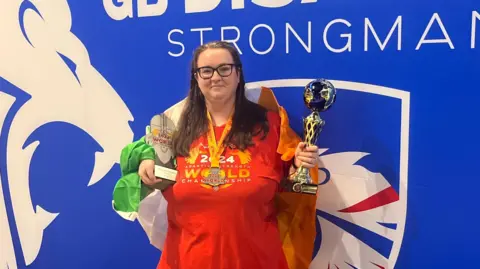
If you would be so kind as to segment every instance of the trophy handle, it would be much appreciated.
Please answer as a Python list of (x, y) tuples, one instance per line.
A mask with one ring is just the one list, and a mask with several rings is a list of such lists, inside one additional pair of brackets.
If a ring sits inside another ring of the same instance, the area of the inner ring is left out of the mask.
[[(320, 133), (323, 129), (324, 124), (325, 126), (325, 121), (322, 119), (317, 111), (313, 111), (310, 115), (303, 119), (304, 135), (304, 142), (309, 146), (315, 145), (318, 139)], [(305, 176), (305, 183), (310, 184), (314, 184), (310, 175), (310, 170), (301, 166), (298, 168), (298, 173)]]
[(310, 115), (303, 119), (304, 137), (304, 142), (309, 146), (314, 145), (318, 142), (317, 141), (319, 135), (322, 131), (325, 124), (325, 120), (322, 119), (317, 111), (313, 111)]
[[(306, 168), (302, 166), (298, 167), (295, 173), (288, 177), (287, 189), (292, 190), (293, 192), (310, 194), (312, 195), (316, 195), (318, 187), (313, 181), (310, 174), (310, 169)], [(325, 121), (321, 119), (319, 114), (317, 111), (313, 111), (313, 112), (303, 119), (304, 141), (308, 146), (315, 145), (317, 141), (319, 135), (325, 125)]]

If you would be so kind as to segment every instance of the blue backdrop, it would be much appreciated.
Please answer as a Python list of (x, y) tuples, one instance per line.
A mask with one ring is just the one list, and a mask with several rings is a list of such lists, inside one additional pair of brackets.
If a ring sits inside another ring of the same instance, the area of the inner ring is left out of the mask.
[(477, 124), (480, 76), (475, 66), (480, 59), (480, 4), (472, 0), (448, 1), (346, 1), (238, 0), (170, 1), (164, 0), (42, 1), (0, 0), (0, 268), (155, 268), (161, 253), (151, 245), (139, 224), (123, 220), (111, 209), (112, 190), (121, 173), (117, 162), (122, 146), (142, 136), (151, 117), (180, 101), (188, 92), (190, 59), (194, 48), (202, 42), (223, 39), (232, 41), (241, 52), (246, 80), (251, 88), (263, 85), (273, 89), (281, 105), (285, 107), (295, 130), (302, 133), (301, 118), (309, 113), (302, 101), (303, 86), (313, 78), (330, 79), (338, 89), (337, 103), (321, 117), (327, 122), (318, 142), (326, 169), (332, 176), (322, 185), (318, 203), (317, 241), (311, 268), (413, 268), (476, 268), (477, 241), (480, 237), (476, 224), (479, 220), (475, 199), (480, 185), (477, 171), (480, 129)]

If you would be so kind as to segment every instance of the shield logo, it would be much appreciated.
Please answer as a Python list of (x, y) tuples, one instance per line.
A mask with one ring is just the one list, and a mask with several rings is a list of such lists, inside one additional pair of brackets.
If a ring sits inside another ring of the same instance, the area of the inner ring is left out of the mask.
[[(320, 115), (327, 122), (319, 136), (318, 142), (320, 159), (319, 170), (319, 193), (317, 199), (317, 235), (310, 269), (341, 268), (368, 268), (377, 269), (394, 268), (401, 248), (406, 222), (408, 174), (409, 126), (410, 95), (407, 91), (376, 85), (329, 79), (337, 89), (337, 100), (332, 109)], [(279, 102), (287, 110), (293, 129), (302, 134), (302, 118), (310, 114), (302, 99), (303, 89), (313, 78), (311, 79), (284, 79), (253, 82), (247, 84), (249, 97), (256, 98), (256, 89), (263, 86), (273, 89)]]

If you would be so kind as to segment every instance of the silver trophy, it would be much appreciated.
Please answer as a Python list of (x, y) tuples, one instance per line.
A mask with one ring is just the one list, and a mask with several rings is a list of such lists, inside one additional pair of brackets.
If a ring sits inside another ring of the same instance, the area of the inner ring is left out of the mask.
[[(318, 79), (312, 81), (305, 86), (303, 97), (304, 103), (311, 112), (307, 117), (303, 119), (304, 141), (308, 146), (315, 145), (318, 137), (324, 126), (325, 122), (320, 116), (319, 112), (323, 112), (329, 109), (336, 99), (336, 90), (332, 83), (324, 79)], [(313, 182), (308, 169), (301, 166), (287, 179), (287, 187), (289, 191), (316, 195), (318, 187), (318, 185)]]
[(169, 186), (174, 184), (176, 181), (177, 170), (176, 159), (173, 153), (172, 144), (172, 137), (175, 130), (175, 125), (173, 121), (163, 113), (155, 115), (152, 119), (151, 118), (149, 132), (146, 134), (145, 139), (146, 143), (152, 146), (155, 151), (155, 166), (154, 173), (155, 177), (163, 179), (162, 181), (154, 185), (153, 188), (163, 190)]

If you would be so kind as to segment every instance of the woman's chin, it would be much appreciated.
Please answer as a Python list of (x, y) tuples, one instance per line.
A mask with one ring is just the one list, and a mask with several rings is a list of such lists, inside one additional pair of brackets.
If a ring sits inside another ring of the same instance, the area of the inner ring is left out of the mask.
[(226, 93), (212, 93), (209, 98), (211, 102), (216, 102), (216, 103), (220, 102), (224, 102), (228, 99), (226, 95), (224, 94)]

